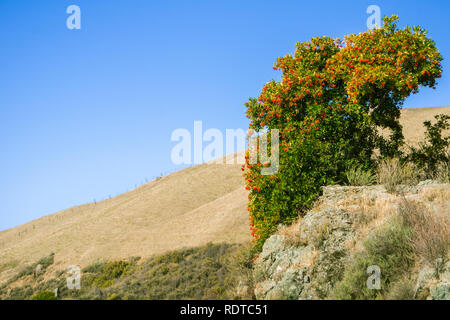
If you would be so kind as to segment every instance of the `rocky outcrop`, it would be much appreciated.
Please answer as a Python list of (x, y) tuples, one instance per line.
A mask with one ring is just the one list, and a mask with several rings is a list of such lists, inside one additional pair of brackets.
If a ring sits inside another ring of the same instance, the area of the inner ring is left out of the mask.
[(269, 238), (264, 245), (263, 250), (256, 263), (255, 274), (260, 280), (255, 289), (255, 296), (259, 299), (317, 299), (325, 297), (330, 289), (330, 281), (337, 276), (342, 268), (343, 260), (347, 254), (344, 246), (346, 242), (354, 236), (348, 212), (335, 208), (319, 212), (314, 212), (305, 217), (299, 227), (301, 231), (298, 244), (291, 244), (284, 235), (275, 235)]
[[(374, 226), (383, 224), (387, 215), (395, 209), (402, 197), (418, 199), (426, 195), (425, 189), (436, 187), (436, 183), (428, 182), (412, 187), (405, 187), (401, 196), (387, 193), (383, 186), (356, 187), (330, 186), (323, 188), (323, 193), (314, 208), (296, 223), (291, 226), (280, 226), (278, 232), (272, 236), (266, 241), (260, 254), (254, 264), (254, 294), (257, 299), (328, 299), (334, 287), (341, 277), (354, 252), (358, 250), (362, 241)], [(449, 262), (445, 270), (438, 278), (433, 272), (434, 268), (423, 269), (417, 279), (416, 294), (429, 292), (426, 298), (431, 299), (449, 299)]]
[(419, 298), (430, 300), (450, 300), (450, 261), (445, 264), (446, 265), (441, 266), (443, 263), (442, 259), (438, 259), (434, 267), (428, 266), (422, 267), (418, 273), (417, 282), (415, 290), (415, 296)]

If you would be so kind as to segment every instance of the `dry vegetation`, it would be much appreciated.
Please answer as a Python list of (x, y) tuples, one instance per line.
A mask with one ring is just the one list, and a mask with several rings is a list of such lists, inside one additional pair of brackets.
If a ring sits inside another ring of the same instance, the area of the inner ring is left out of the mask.
[(148, 257), (152, 255), (184, 247), (200, 246), (210, 242), (238, 243), (250, 240), (248, 217), (246, 211), (247, 197), (239, 165), (204, 164), (179, 171), (146, 184), (132, 191), (101, 202), (88, 204), (62, 211), (0, 233), (0, 283), (11, 277), (25, 265), (29, 264), (55, 251), (55, 265), (62, 268), (74, 264), (83, 267), (98, 260), (123, 259), (133, 256)]
[[(400, 124), (403, 126), (403, 133), (405, 137), (405, 142), (410, 145), (416, 145), (423, 139), (424, 135), (424, 130), (423, 122), (427, 120), (433, 120), (434, 115), (439, 114), (445, 114), (450, 115), (450, 107), (433, 107), (429, 108), (425, 108), (403, 109), (401, 112)], [(447, 135), (450, 132), (446, 132)]]
[[(143, 259), (136, 257), (121, 260), (98, 262), (89, 265), (82, 269), (81, 286), (80, 290), (68, 290), (66, 283), (67, 273), (62, 270), (56, 273), (48, 274), (47, 269), (53, 262), (53, 256), (46, 257), (24, 269), (13, 278), (5, 285), (0, 287), (0, 299), (12, 299), (55, 300), (55, 290), (59, 299), (86, 299), (93, 300), (100, 299), (105, 300), (130, 299), (134, 300), (145, 299), (227, 299), (236, 298), (236, 287), (245, 271), (250, 272), (250, 267), (248, 245), (235, 245), (226, 243), (218, 244), (209, 243), (203, 246), (181, 249)], [(38, 273), (33, 271), (37, 264), (46, 263), (44, 268)]]
[[(85, 267), (99, 261), (110, 261), (124, 259), (134, 256), (145, 258), (179, 248), (201, 246), (209, 242), (243, 243), (250, 240), (247, 207), (247, 196), (239, 165), (204, 164), (179, 171), (151, 182), (124, 194), (101, 202), (88, 204), (68, 209), (33, 221), (6, 231), (0, 232), (0, 284), (11, 278), (26, 266), (54, 252), (54, 264), (49, 266), (47, 272), (55, 274), (69, 265), (75, 264)], [(355, 218), (360, 237), (364, 237), (374, 228), (380, 225), (389, 214), (386, 208), (390, 207), (395, 196), (383, 200), (371, 201), (369, 196), (363, 204), (360, 199), (358, 204), (362, 209)], [(404, 134), (408, 143), (415, 144), (423, 137), (423, 120), (432, 119), (435, 113), (450, 114), (450, 107), (440, 108), (406, 109), (402, 111), (401, 122), (404, 128)], [(430, 235), (426, 228), (435, 228), (437, 224), (434, 218), (422, 225), (423, 230), (416, 229), (416, 233), (423, 233), (422, 243), (414, 243), (415, 249), (425, 260), (427, 255), (435, 255), (444, 240), (448, 242), (448, 220), (444, 224), (447, 229), (440, 228), (436, 234), (436, 239), (427, 239)], [(412, 168), (400, 168), (394, 163), (390, 163), (381, 168), (386, 172), (378, 172), (378, 180), (389, 188), (405, 182)], [(448, 205), (448, 188), (444, 190), (429, 190), (425, 197), (436, 203)], [(239, 252), (240, 258), (229, 265), (242, 273), (242, 266), (248, 266), (249, 253)], [(295, 224), (284, 232), (295, 241), (302, 238), (295, 236)], [(403, 282), (398, 284), (398, 292), (404, 292), (402, 285), (409, 282), (407, 278)], [(320, 234), (327, 230), (318, 230), (317, 242), (320, 242)], [(440, 170), (444, 177), (447, 170)], [(423, 219), (414, 215), (414, 219)]]
[[(447, 205), (434, 212), (429, 209), (423, 204), (404, 199), (400, 206), (399, 212), (405, 224), (411, 227), (415, 235), (412, 241), (412, 246), (414, 251), (421, 260), (434, 267), (439, 258), (443, 262), (446, 258), (448, 254), (450, 239), (450, 206)], [(448, 190), (433, 190), (437, 192), (447, 191), (446, 201), (450, 200), (449, 194)], [(436, 198), (428, 198), (429, 201), (433, 201)]]
[[(341, 277), (332, 284), (336, 286), (330, 298), (345, 299), (423, 299), (427, 297), (426, 293), (417, 294), (418, 271), (427, 266), (435, 270), (435, 274), (439, 274), (449, 259), (450, 227), (450, 184), (431, 184), (421, 186), (417, 192), (413, 190), (418, 186), (410, 186), (409, 192), (389, 194), (382, 186), (362, 187), (348, 187), (343, 198), (332, 196), (332, 202), (322, 196), (310, 212), (326, 212), (330, 205), (349, 213), (355, 235), (344, 244), (350, 254)], [(294, 247), (307, 245), (306, 241), (318, 248), (327, 236), (329, 223), (325, 220), (319, 224), (317, 230), (308, 230), (308, 236), (306, 240), (301, 233), (301, 225), (305, 218), (299, 218), (297, 222), (280, 230), (277, 234), (284, 235), (284, 242)], [(383, 283), (381, 291), (368, 290), (365, 285), (367, 277), (366, 270), (367, 266), (377, 264), (383, 271)]]
[(420, 180), (421, 175), (417, 168), (410, 163), (402, 164), (401, 165), (399, 159), (393, 158), (395, 159), (388, 159), (382, 160), (378, 168), (377, 177), (377, 182), (385, 187), (388, 192), (396, 192), (398, 185), (407, 184), (417, 184)]

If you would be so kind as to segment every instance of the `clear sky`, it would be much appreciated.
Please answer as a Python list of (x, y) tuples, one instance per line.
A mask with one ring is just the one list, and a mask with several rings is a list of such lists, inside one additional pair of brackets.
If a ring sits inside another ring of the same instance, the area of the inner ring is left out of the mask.
[[(176, 143), (170, 141), (172, 131), (178, 128), (193, 129), (193, 120), (203, 120), (203, 128), (234, 129), (247, 127), (244, 104), (249, 97), (255, 97), (266, 82), (281, 76), (271, 68), (277, 57), (293, 52), (295, 43), (322, 35), (337, 37), (366, 30), (366, 8), (372, 4), (379, 5), (382, 15), (399, 14), (400, 26), (420, 25), (428, 30), (445, 59), (450, 57), (449, 28), (450, 1), (260, 1), (155, 1), (133, 0), (0, 0), (0, 231), (72, 206), (117, 195), (161, 174), (181, 169), (170, 161), (171, 150)], [(406, 107), (450, 106), (449, 60), (444, 60), (444, 73), (437, 90), (425, 90), (407, 100)], [(81, 30), (69, 30), (66, 26), (66, 8), (73, 3), (81, 8)]]

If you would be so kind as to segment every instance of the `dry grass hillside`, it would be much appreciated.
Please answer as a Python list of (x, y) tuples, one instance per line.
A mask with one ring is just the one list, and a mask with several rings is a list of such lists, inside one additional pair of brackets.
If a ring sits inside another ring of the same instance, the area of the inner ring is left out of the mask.
[(153, 181), (127, 193), (95, 204), (91, 203), (52, 214), (0, 233), (0, 283), (9, 277), (14, 271), (51, 253), (55, 252), (55, 265), (62, 267), (74, 264), (84, 266), (98, 260), (122, 258), (133, 256), (148, 257), (155, 254), (183, 247), (199, 246), (208, 242), (222, 242), (237, 243), (250, 240), (248, 221), (246, 212), (247, 194), (243, 186), (243, 181), (239, 165), (204, 164), (185, 169)]
[[(55, 256), (55, 266), (61, 268), (75, 264), (82, 267), (99, 260), (127, 258), (131, 256), (148, 257), (152, 255), (183, 247), (199, 246), (209, 242), (225, 242), (238, 243), (250, 240), (247, 213), (246, 209), (247, 197), (239, 165), (204, 164), (185, 169), (153, 181), (125, 194), (94, 204), (87, 204), (52, 214), (0, 233), (0, 284), (22, 267), (54, 252)], [(450, 107), (437, 108), (407, 109), (402, 112), (401, 122), (408, 142), (415, 143), (423, 136), (423, 121), (433, 119), (434, 114), (443, 113), (450, 114)]]
[(446, 114), (450, 116), (450, 107), (432, 107), (428, 108), (403, 109), (400, 121), (402, 125), (404, 130), (405, 140), (407, 144), (415, 144), (423, 138), (424, 132), (423, 122), (427, 120), (434, 120), (434, 115), (439, 114)]

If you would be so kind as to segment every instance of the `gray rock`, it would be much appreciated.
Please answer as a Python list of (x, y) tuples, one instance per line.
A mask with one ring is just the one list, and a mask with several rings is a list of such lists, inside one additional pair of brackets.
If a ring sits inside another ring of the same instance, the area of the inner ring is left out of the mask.
[[(439, 274), (435, 268), (426, 265), (419, 271), (417, 280), (416, 289), (416, 296), (420, 296), (421, 292), (429, 292), (427, 299), (430, 300), (450, 300), (450, 260), (445, 265), (443, 269)], [(436, 264), (440, 264), (443, 262), (437, 261)]]
[[(396, 208), (396, 195), (387, 193), (384, 187), (379, 185), (362, 187), (340, 186), (323, 186), (323, 194), (319, 199), (314, 209), (309, 212), (296, 224), (284, 233), (284, 226), (279, 226), (277, 233), (268, 238), (264, 244), (261, 252), (254, 264), (254, 294), (257, 299), (324, 299), (329, 297), (335, 286), (341, 278), (345, 268), (352, 256), (348, 249), (347, 244), (363, 240), (356, 237), (356, 225), (360, 223), (368, 223), (357, 219), (372, 219), (377, 216), (365, 216), (360, 214), (364, 209), (361, 203), (374, 202), (379, 200), (383, 203), (392, 203), (392, 209)], [(433, 299), (449, 299), (450, 269), (450, 263), (447, 267), (438, 277), (433, 267), (423, 267), (418, 271), (416, 287), (416, 296), (421, 295)], [(435, 181), (429, 180), (421, 183), (417, 186), (405, 186), (409, 190), (402, 196), (416, 198), (420, 197), (419, 191), (425, 188), (434, 187)]]
[[(337, 207), (328, 207), (323, 210), (309, 213), (302, 219), (298, 230), (299, 238), (298, 245), (289, 244), (283, 235), (276, 234), (270, 237), (263, 246), (262, 252), (256, 261), (254, 267), (256, 279), (255, 295), (257, 299), (321, 299), (334, 287), (329, 281), (342, 271), (343, 261), (347, 254), (344, 245), (349, 238), (354, 237), (354, 233), (349, 212)], [(327, 195), (339, 193), (339, 188), (328, 188)]]

